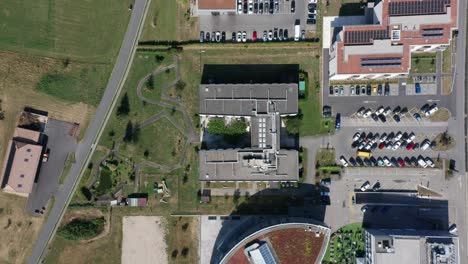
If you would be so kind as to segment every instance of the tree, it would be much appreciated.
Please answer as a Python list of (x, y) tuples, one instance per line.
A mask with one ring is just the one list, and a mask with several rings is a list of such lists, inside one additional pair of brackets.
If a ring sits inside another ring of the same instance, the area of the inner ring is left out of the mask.
[(115, 135), (115, 132), (116, 131), (112, 130), (109, 132), (109, 136), (112, 137)]
[(178, 255), (178, 250), (176, 249), (174, 249), (171, 254), (171, 258), (174, 259), (176, 259)]
[(72, 221), (63, 227), (58, 230), (58, 234), (64, 238), (70, 240), (79, 240), (88, 239), (94, 237), (100, 233), (101, 233), (104, 227), (105, 222), (104, 218), (96, 218), (91, 220), (80, 219), (76, 219)]
[(184, 172), (183, 181), (184, 184), (188, 182), (188, 175), (189, 174), (185, 173)]
[(188, 247), (184, 247), (181, 252), (182, 256), (185, 258), (186, 258), (189, 252), (189, 248)]
[(149, 152), (150, 151), (146, 150), (144, 152), (144, 157), (148, 158), (149, 154)]
[(126, 128), (125, 133), (123, 140), (126, 142), (128, 142), (132, 141), (133, 137), (133, 125), (131, 121), (128, 121)]
[(130, 111), (130, 107), (129, 102), (128, 95), (129, 94), (125, 93), (117, 110), (117, 115), (120, 116), (128, 115)]
[(159, 63), (163, 61), (165, 57), (161, 55), (155, 55), (155, 60), (158, 64)]
[(91, 191), (86, 187), (84, 185), (81, 189), (82, 194), (83, 194), (88, 201), (90, 201), (92, 199), (92, 195)]
[(152, 90), (154, 89), (154, 78), (152, 74), (148, 77), (148, 78), (146, 82), (146, 88)]
[(180, 80), (175, 84), (175, 86), (176, 90), (181, 91), (183, 91), (186, 85), (186, 83), (184, 81)]
[(189, 226), (189, 223), (186, 223), (182, 225), (182, 229), (185, 233), (186, 232)]

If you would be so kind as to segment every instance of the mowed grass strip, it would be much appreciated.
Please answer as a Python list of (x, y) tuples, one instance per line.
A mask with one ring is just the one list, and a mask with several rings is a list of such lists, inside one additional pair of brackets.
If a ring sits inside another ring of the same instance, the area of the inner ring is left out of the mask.
[(89, 62), (111, 63), (118, 52), (131, 13), (128, 8), (135, 0), (124, 0), (120, 1), (106, 0), (95, 1), (51, 0), (27, 0), (23, 1), (9, 0), (2, 0), (0, 4), (0, 16), (2, 37), (0, 39), (0, 50), (5, 50), (51, 57), (68, 57)]

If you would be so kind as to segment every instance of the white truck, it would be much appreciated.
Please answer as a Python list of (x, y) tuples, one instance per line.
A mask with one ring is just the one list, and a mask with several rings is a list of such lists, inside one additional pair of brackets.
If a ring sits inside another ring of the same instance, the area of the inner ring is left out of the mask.
[(300, 39), (300, 35), (301, 33), (299, 20), (296, 20), (295, 27), (294, 37), (294, 41), (299, 41)]

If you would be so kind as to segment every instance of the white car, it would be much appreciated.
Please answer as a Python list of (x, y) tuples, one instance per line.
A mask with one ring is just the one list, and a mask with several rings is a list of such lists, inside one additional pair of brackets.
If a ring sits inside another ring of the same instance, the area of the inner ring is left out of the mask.
[(340, 161), (344, 167), (348, 167), (349, 165), (347, 161), (344, 157), (345, 156), (341, 156), (340, 159)]
[(379, 142), (384, 142), (387, 138), (388, 137), (386, 133), (383, 133), (380, 138)]
[(405, 140), (409, 143), (413, 141), (415, 141), (413, 140), (417, 137), (416, 136), (412, 131), (410, 134), (411, 135), (409, 135), (407, 140)]
[(248, 8), (248, 14), (253, 14), (253, 4), (249, 3)]
[(392, 165), (390, 159), (389, 161), (388, 157), (385, 156), (383, 159), (385, 166), (387, 166), (388, 167)]
[(365, 111), (363, 115), (364, 118), (368, 118), (372, 113), (373, 112), (369, 109), (367, 111), (366, 109), (366, 113)]
[(246, 39), (247, 35), (246, 31), (245, 30), (242, 34), (242, 42), (246, 42), (247, 41), (247, 37)]
[(395, 150), (399, 149), (402, 143), (399, 141), (398, 141), (394, 143), (392, 147), (393, 150)]
[(370, 188), (370, 184), (369, 181), (367, 181), (361, 186), (360, 190), (364, 192), (365, 191)]
[(426, 116), (430, 116), (434, 114), (438, 109), (438, 108), (434, 103), (434, 105), (430, 107), (430, 109), (426, 112), (425, 113)]
[(365, 150), (366, 150), (370, 151), (372, 147), (372, 142), (370, 142), (365, 146)]
[(387, 116), (392, 113), (392, 109), (389, 107), (388, 107), (384, 110), (383, 115), (386, 116)]
[(449, 230), (448, 230), (451, 234), (455, 234), (457, 232), (457, 228), (456, 224), (452, 224), (449, 228)]
[(395, 137), (394, 140), (397, 141), (401, 139), (403, 135), (401, 132), (398, 132)]
[(309, 3), (317, 3), (317, 0), (309, 0)]
[(242, 40), (242, 35), (241, 31), (238, 31), (237, 34), (237, 42), (241, 42)]
[(242, 4), (239, 4), (238, 7), (238, 14), (242, 14), (243, 12), (243, 8)]
[(428, 165), (427, 164), (421, 156), (418, 160), (418, 163), (421, 167), (426, 168)]
[(382, 106), (380, 107), (376, 110), (375, 114), (378, 115), (382, 114), (384, 111), (384, 107)]
[(427, 139), (425, 139), (421, 144), (421, 150), (427, 150), (425, 149), (429, 148), (430, 144), (430, 141)]
[(360, 133), (358, 132), (353, 136), (353, 140), (352, 138), (353, 142), (354, 142), (359, 140), (360, 138)]
[(434, 168), (435, 166), (435, 164), (431, 158), (427, 157), (426, 156), (425, 161), (426, 163), (429, 167)]
[(364, 107), (360, 107), (362, 108), (358, 109), (357, 113), (358, 117), (362, 117), (366, 110)]

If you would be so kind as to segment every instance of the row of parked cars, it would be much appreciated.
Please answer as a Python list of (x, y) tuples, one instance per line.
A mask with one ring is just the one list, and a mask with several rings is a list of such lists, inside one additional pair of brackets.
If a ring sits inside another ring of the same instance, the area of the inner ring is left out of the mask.
[[(250, 41), (254, 42), (261, 41), (265, 42), (280, 41), (290, 41), (289, 33), (288, 29), (275, 28), (272, 30), (264, 30), (262, 36), (258, 36), (257, 31), (253, 31), (251, 36), (247, 37), (247, 32), (245, 31), (232, 32), (231, 39), (232, 42), (244, 42)], [(208, 32), (200, 31), (200, 43), (207, 42), (211, 42), (226, 43), (226, 31), (218, 31)], [(301, 35), (301, 40), (306, 40), (306, 34), (305, 30), (302, 30)]]
[[(238, 0), (237, 5), (238, 3), (238, 7), (237, 10), (238, 14), (271, 14), (278, 13), (279, 11), (279, 0)], [(290, 7), (291, 13), (295, 13), (295, 0), (290, 1)]]
[(345, 167), (353, 166), (354, 167), (392, 167), (390, 166), (397, 167), (420, 167), (425, 168), (429, 167), (434, 168), (435, 164), (431, 158), (420, 155), (417, 157), (409, 157), (401, 158), (403, 157), (394, 158), (396, 157), (388, 158), (387, 156), (374, 158), (376, 157), (365, 158), (357, 157), (356, 158), (352, 157), (349, 158), (349, 161), (343, 156), (340, 157), (341, 164)]
[[(396, 123), (400, 122), (402, 117), (406, 115), (408, 112), (408, 108), (406, 107), (401, 108), (403, 107), (398, 106), (393, 109), (389, 107), (383, 108), (385, 107), (381, 106), (379, 108), (374, 111), (372, 109), (363, 107), (359, 108), (357, 112), (356, 113), (358, 117), (367, 118), (371, 118), (376, 122), (380, 121), (384, 123), (387, 122), (387, 118), (392, 118)], [(421, 120), (421, 116), (419, 114), (413, 117), (419, 121)]]
[[(370, 85), (372, 84), (362, 85), (350, 85), (349, 90), (349, 94), (352, 95), (382, 95), (389, 96), (390, 94), (390, 85), (387, 83), (383, 84), (376, 84)], [(329, 95), (337, 95), (335, 96), (344, 95), (345, 93), (344, 88), (341, 84), (340, 86), (336, 85), (334, 86), (330, 86), (329, 89)]]
[(396, 133), (392, 132), (388, 133), (390, 134), (384, 133), (381, 134), (377, 133), (374, 134), (371, 132), (367, 134), (364, 132), (356, 132), (352, 139), (353, 141), (351, 145), (352, 148), (358, 148), (358, 150), (371, 151), (377, 149), (389, 149), (396, 150), (400, 148), (405, 148), (408, 150), (416, 150), (420, 148), (421, 150), (425, 150), (429, 148), (434, 149), (437, 145), (435, 141), (431, 141), (426, 138), (420, 143), (415, 143), (416, 136), (414, 132), (409, 133), (400, 131)]

